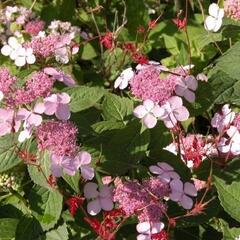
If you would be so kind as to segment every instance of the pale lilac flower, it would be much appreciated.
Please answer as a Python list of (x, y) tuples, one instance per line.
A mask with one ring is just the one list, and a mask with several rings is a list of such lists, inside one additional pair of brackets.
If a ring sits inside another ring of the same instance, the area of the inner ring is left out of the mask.
[(130, 80), (133, 78), (135, 73), (134, 72), (131, 67), (130, 67), (126, 69), (122, 71), (122, 72), (119, 77), (115, 80), (114, 87), (114, 88), (118, 88), (122, 90), (126, 88), (127, 88), (128, 85)]
[(222, 20), (224, 16), (224, 9), (219, 7), (216, 3), (211, 3), (209, 7), (209, 16), (205, 20), (204, 25), (206, 30), (209, 31), (217, 32), (221, 27), (222, 23)]
[(56, 177), (61, 177), (63, 172), (71, 176), (74, 176), (78, 168), (77, 168), (73, 158), (66, 156), (60, 156), (53, 154), (51, 156), (51, 168), (52, 174)]
[(60, 120), (68, 120), (70, 117), (70, 110), (68, 104), (69, 103), (71, 99), (69, 95), (66, 93), (60, 93), (56, 94), (53, 94), (48, 97), (44, 98), (44, 106), (45, 108), (44, 113), (51, 116), (51, 115), (55, 114), (56, 117)]
[(78, 170), (80, 167), (81, 172), (81, 176), (85, 179), (88, 180), (92, 180), (94, 176), (94, 170), (91, 166), (91, 156), (88, 152), (84, 151), (80, 151), (74, 159), (76, 165)]
[(62, 64), (67, 64), (69, 62), (68, 49), (65, 45), (64, 47), (59, 48), (55, 50), (55, 57), (56, 61)]
[(44, 73), (49, 75), (53, 77), (54, 79), (64, 83), (66, 85), (70, 87), (76, 85), (76, 83), (74, 79), (69, 75), (68, 75), (61, 71), (51, 67), (48, 67), (44, 68)]
[(197, 195), (197, 191), (195, 187), (192, 183), (187, 182), (183, 184), (183, 183), (180, 179), (176, 179), (170, 182), (170, 184), (171, 191), (172, 191), (169, 196), (171, 200), (179, 203), (183, 208), (187, 209), (191, 209), (193, 206), (193, 201), (191, 197), (196, 197)]
[(220, 152), (225, 153), (231, 152), (234, 155), (239, 155), (240, 153), (240, 133), (238, 130), (235, 126), (230, 126), (230, 127), (226, 132), (229, 138), (222, 137), (220, 140), (219, 145), (218, 143), (218, 148)]
[(198, 83), (195, 77), (191, 75), (190, 76), (182, 77), (178, 78), (176, 86), (175, 91), (178, 96), (184, 97), (187, 101), (191, 102), (195, 102), (195, 95), (194, 90), (195, 92), (198, 86)]
[(232, 112), (231, 107), (230, 109), (229, 104), (225, 104), (222, 108), (221, 113), (215, 113), (214, 117), (212, 118), (211, 123), (212, 127), (217, 128), (219, 133), (221, 133), (230, 126), (230, 125), (234, 120), (235, 116), (235, 112)]
[(33, 128), (39, 126), (42, 122), (42, 118), (40, 114), (42, 114), (44, 111), (44, 106), (40, 103), (41, 104), (36, 104), (33, 110), (34, 111), (28, 111), (27, 109), (23, 108), (19, 109), (16, 115), (16, 121), (24, 121), (23, 127), (24, 129), (25, 130), (21, 131), (18, 137), (18, 141), (21, 142), (22, 142), (31, 137)]
[(3, 136), (12, 132), (12, 131), (16, 132), (18, 131), (20, 126), (20, 122), (19, 121), (15, 121), (15, 114), (13, 110), (11, 109), (6, 109), (0, 108), (0, 136)]
[(142, 119), (143, 124), (148, 128), (154, 128), (157, 123), (157, 118), (163, 115), (164, 114), (164, 110), (157, 104), (154, 104), (154, 102), (148, 99), (143, 102), (143, 105), (140, 105), (136, 107), (133, 111), (133, 114), (138, 118)]
[(140, 233), (137, 237), (137, 240), (152, 240), (151, 235), (154, 234), (160, 233), (164, 228), (164, 223), (160, 222), (140, 222), (142, 223), (138, 223), (136, 227), (137, 232)]
[(94, 216), (98, 214), (101, 210), (102, 209), (106, 211), (111, 211), (113, 208), (113, 204), (112, 193), (111, 188), (106, 185), (103, 185), (99, 187), (98, 186), (96, 183), (90, 182), (84, 186), (84, 195), (86, 199), (90, 199), (92, 200), (88, 202), (87, 206), (87, 210), (90, 215)]
[(163, 120), (167, 128), (172, 128), (176, 125), (178, 121), (184, 121), (188, 119), (189, 117), (189, 113), (186, 107), (183, 106), (183, 103), (181, 98), (177, 96), (173, 96), (161, 107), (164, 111), (164, 115), (163, 113), (161, 117), (160, 115), (160, 119)]
[(164, 162), (158, 162), (157, 165), (153, 165), (149, 167), (151, 173), (156, 174), (157, 174), (160, 179), (168, 183), (169, 182), (172, 180), (176, 179), (180, 179), (180, 176), (175, 172), (173, 167), (172, 167), (168, 164)]

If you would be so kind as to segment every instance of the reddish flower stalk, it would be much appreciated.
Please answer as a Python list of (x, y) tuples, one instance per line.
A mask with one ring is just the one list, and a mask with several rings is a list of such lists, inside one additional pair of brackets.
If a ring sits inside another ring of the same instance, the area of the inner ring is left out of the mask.
[(79, 196), (73, 196), (69, 198), (66, 202), (66, 203), (68, 206), (70, 214), (74, 217), (76, 213), (77, 209), (81, 207), (84, 201), (84, 198)]

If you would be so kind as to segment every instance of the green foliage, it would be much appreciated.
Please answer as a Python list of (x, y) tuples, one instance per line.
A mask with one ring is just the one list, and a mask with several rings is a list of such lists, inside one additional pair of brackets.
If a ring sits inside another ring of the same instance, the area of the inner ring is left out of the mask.
[(15, 233), (19, 219), (11, 218), (0, 218), (0, 230), (1, 228), (0, 235), (0, 239), (5, 240), (10, 240), (14, 239), (15, 235)]
[(33, 216), (38, 220), (43, 230), (48, 230), (55, 226), (60, 216), (62, 209), (63, 197), (57, 190), (53, 189), (52, 190), (48, 189), (35, 185), (32, 189), (29, 195), (29, 201)]

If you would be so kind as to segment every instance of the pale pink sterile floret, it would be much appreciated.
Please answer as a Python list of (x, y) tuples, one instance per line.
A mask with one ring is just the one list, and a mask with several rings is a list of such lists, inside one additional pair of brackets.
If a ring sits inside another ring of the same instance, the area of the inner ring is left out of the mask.
[(16, 120), (19, 121), (24, 121), (23, 125), (23, 129), (20, 133), (18, 137), (18, 141), (21, 142), (25, 141), (25, 140), (30, 138), (32, 134), (33, 128), (39, 126), (42, 122), (42, 116), (39, 114), (42, 114), (44, 112), (44, 108), (43, 104), (39, 103), (40, 104), (36, 104), (33, 110), (34, 111), (28, 111), (27, 109), (23, 108), (19, 109), (16, 115)]
[(164, 110), (157, 104), (155, 104), (152, 100), (148, 99), (143, 102), (143, 105), (140, 105), (136, 107), (133, 111), (133, 113), (137, 118), (141, 119), (144, 125), (148, 128), (152, 128), (156, 126), (158, 118), (162, 116), (164, 114)]
[(81, 172), (81, 176), (86, 180), (92, 180), (94, 176), (94, 170), (92, 166), (91, 165), (91, 160), (92, 160), (91, 156), (88, 152), (84, 151), (80, 151), (75, 157), (74, 160), (76, 165), (79, 170), (80, 167)]
[(224, 9), (226, 16), (239, 21), (240, 19), (240, 1), (238, 0), (228, 0), (224, 1)]
[(172, 180), (176, 179), (180, 179), (180, 176), (175, 172), (173, 167), (172, 167), (168, 164), (164, 162), (158, 162), (157, 165), (153, 165), (149, 167), (151, 173), (158, 175), (159, 178), (164, 181), (168, 183)]
[(193, 184), (188, 182), (184, 183), (179, 179), (176, 179), (170, 182), (171, 193), (169, 194), (171, 200), (179, 203), (179, 205), (183, 207), (185, 209), (191, 209), (193, 206), (193, 201), (191, 197), (195, 197), (197, 196), (197, 192), (196, 188)]
[(166, 103), (162, 106), (161, 107), (164, 111), (164, 113), (160, 118), (164, 123), (167, 128), (172, 128), (176, 125), (178, 121), (184, 121), (188, 119), (189, 117), (189, 113), (186, 107), (183, 106), (183, 103), (181, 98), (177, 96), (174, 96), (172, 97), (166, 101)]
[(159, 62), (155, 61), (148, 61), (148, 63), (143, 64), (139, 64), (136, 66), (136, 70), (139, 71), (147, 68), (151, 66), (156, 68), (159, 72), (162, 71), (168, 71), (170, 70), (166, 67), (160, 64)]
[(217, 129), (219, 133), (223, 133), (226, 129), (228, 129), (230, 125), (234, 120), (235, 116), (235, 112), (232, 112), (231, 107), (230, 109), (229, 104), (225, 104), (222, 108), (221, 112), (219, 113), (215, 113), (214, 117), (212, 118), (211, 123), (212, 127), (217, 128)]
[(164, 228), (164, 223), (159, 221), (160, 222), (142, 222), (137, 224), (136, 229), (139, 234), (137, 237), (137, 240), (150, 240), (152, 239), (151, 235), (153, 234), (160, 233)]
[(230, 126), (230, 127), (226, 132), (228, 138), (224, 137), (221, 138), (219, 143), (218, 144), (218, 150), (223, 153), (230, 153), (235, 156), (240, 154), (240, 133), (238, 129), (234, 126)]
[(191, 75), (188, 76), (184, 77), (180, 77), (177, 79), (177, 83), (176, 86), (175, 91), (178, 96), (183, 97), (189, 102), (195, 102), (195, 95), (194, 90), (195, 92), (198, 86), (198, 83), (195, 77)]
[(59, 156), (55, 154), (52, 154), (51, 157), (51, 170), (52, 174), (56, 177), (61, 177), (63, 172), (71, 176), (74, 176), (77, 170), (78, 170), (74, 162), (74, 159), (66, 156)]
[(96, 183), (90, 182), (84, 186), (84, 197), (89, 200), (90, 200), (87, 205), (87, 210), (90, 215), (94, 216), (98, 214), (101, 210), (107, 211), (111, 211), (113, 208), (113, 200), (112, 191), (110, 187), (106, 185), (98, 186)]
[(75, 84), (76, 86), (76, 82), (75, 81), (70, 75), (66, 74), (63, 72), (52, 67), (47, 67), (43, 69), (44, 73), (49, 75), (53, 77), (54, 79), (64, 83), (66, 85), (70, 87), (74, 86)]
[(0, 136), (3, 136), (12, 132), (17, 132), (19, 130), (21, 122), (19, 121), (15, 121), (15, 114), (14, 110), (10, 109), (8, 109), (0, 108)]
[(122, 71), (119, 77), (115, 80), (114, 84), (114, 88), (118, 88), (122, 90), (126, 88), (127, 88), (128, 85), (130, 81), (134, 76), (135, 73), (134, 72), (131, 67), (128, 68)]
[(66, 93), (56, 93), (58, 94), (53, 94), (48, 97), (44, 98), (44, 105), (45, 109), (44, 112), (45, 114), (50, 116), (55, 114), (56, 117), (60, 120), (68, 120), (70, 117), (70, 113), (69, 104), (71, 99), (69, 95)]

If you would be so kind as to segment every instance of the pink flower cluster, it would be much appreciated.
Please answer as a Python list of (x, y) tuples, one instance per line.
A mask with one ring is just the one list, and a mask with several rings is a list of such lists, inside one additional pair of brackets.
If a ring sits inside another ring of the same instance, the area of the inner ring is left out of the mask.
[(224, 1), (224, 9), (226, 16), (227, 16), (235, 20), (240, 20), (240, 0), (228, 0)]
[(152, 178), (143, 181), (141, 184), (138, 180), (131, 181), (127, 181), (123, 183), (118, 183), (114, 192), (114, 202), (117, 202), (120, 208), (125, 212), (127, 216), (133, 215), (137, 216), (140, 222), (148, 221), (153, 222), (157, 222), (163, 215), (167, 207), (163, 201), (163, 198), (169, 194), (169, 186), (158, 178)]
[(9, 105), (16, 106), (23, 104), (29, 104), (33, 102), (39, 97), (45, 97), (49, 95), (52, 89), (53, 85), (55, 81), (54, 79), (43, 72), (39, 71), (40, 72), (35, 72), (27, 81), (24, 87), (24, 88), (17, 89), (13, 94), (13, 95), (8, 101)]
[(1, 90), (3, 94), (7, 94), (11, 92), (11, 88), (14, 84), (16, 81), (17, 80), (15, 76), (11, 76), (8, 69), (4, 67), (5, 68), (0, 68), (0, 92)]
[(33, 21), (29, 21), (24, 27), (26, 32), (30, 34), (31, 36), (35, 36), (39, 34), (39, 32), (44, 30), (45, 22), (41, 20), (31, 20)]
[(163, 103), (171, 97), (174, 92), (174, 91), (176, 84), (176, 76), (174, 76), (170, 74), (166, 77), (162, 78), (159, 77), (160, 73), (158, 69), (153, 66), (150, 66), (144, 69), (143, 69), (136, 73), (136, 74), (133, 78), (130, 83), (131, 89), (132, 94), (138, 98), (142, 100), (146, 100), (149, 99), (156, 103)]
[(54, 120), (45, 122), (38, 127), (36, 133), (37, 140), (38, 144), (38, 148), (41, 150), (48, 150), (53, 154), (60, 156), (65, 156), (63, 155), (70, 156), (75, 155), (77, 151), (77, 144), (76, 146), (77, 137), (76, 137), (78, 130), (71, 122), (53, 121)]
[[(130, 84), (130, 89), (132, 94), (139, 99), (143, 101), (143, 104), (138, 106), (134, 109), (134, 115), (142, 120), (143, 124), (148, 128), (153, 128), (157, 123), (158, 118), (163, 121), (167, 128), (174, 128), (177, 124), (178, 121), (186, 121), (189, 117), (189, 113), (186, 107), (184, 107), (181, 97), (192, 103), (195, 101), (195, 92), (198, 86), (198, 82), (196, 78), (188, 73), (189, 66), (176, 68), (171, 70), (154, 61), (150, 61), (147, 63), (137, 65), (135, 72), (132, 68), (125, 69), (116, 80), (113, 87), (123, 90)], [(203, 76), (206, 77), (203, 73), (200, 81)]]

